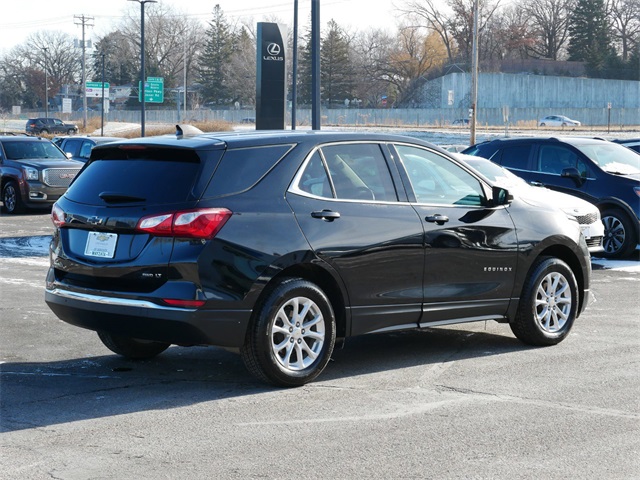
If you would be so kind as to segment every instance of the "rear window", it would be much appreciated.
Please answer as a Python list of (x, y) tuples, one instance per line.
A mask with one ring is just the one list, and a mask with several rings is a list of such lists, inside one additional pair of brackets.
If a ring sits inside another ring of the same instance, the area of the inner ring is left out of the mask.
[[(120, 203), (126, 203), (128, 198), (135, 199), (139, 202), (154, 204), (163, 204), (176, 203), (197, 199), (210, 175), (203, 166), (206, 162), (202, 161), (195, 151), (187, 149), (163, 148), (149, 148), (141, 150), (123, 150), (119, 148), (104, 148), (99, 150), (93, 149), (98, 155), (81, 172), (64, 195), (74, 202), (102, 205), (106, 203), (98, 196), (106, 192)], [(221, 151), (208, 153), (217, 157), (207, 163), (217, 162)], [(205, 183), (201, 177), (207, 176)]]
[(205, 193), (206, 198), (228, 195), (241, 192), (251, 188), (292, 149), (293, 145), (283, 145), (265, 146), (233, 149), (227, 150), (222, 158), (210, 184)]

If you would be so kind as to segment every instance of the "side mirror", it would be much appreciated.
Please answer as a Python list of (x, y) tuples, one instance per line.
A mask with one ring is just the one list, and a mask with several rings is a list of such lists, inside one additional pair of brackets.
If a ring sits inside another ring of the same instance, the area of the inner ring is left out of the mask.
[(507, 189), (493, 185), (492, 190), (492, 195), (491, 206), (495, 206), (506, 205), (510, 204), (513, 200), (513, 196), (509, 192)]
[(581, 186), (584, 182), (584, 180), (577, 168), (573, 167), (569, 167), (562, 170), (561, 175), (562, 178), (569, 178), (573, 179), (577, 186)]

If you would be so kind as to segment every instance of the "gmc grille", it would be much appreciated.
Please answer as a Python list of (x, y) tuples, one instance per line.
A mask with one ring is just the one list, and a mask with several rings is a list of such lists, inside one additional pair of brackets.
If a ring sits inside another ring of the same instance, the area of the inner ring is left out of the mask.
[(47, 185), (53, 187), (68, 187), (75, 176), (76, 176), (80, 169), (61, 169), (51, 168), (43, 170), (43, 182)]

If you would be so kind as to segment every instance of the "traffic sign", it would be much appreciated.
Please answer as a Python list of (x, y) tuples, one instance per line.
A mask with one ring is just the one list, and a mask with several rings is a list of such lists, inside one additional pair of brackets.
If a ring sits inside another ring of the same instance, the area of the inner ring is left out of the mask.
[[(85, 87), (85, 97), (99, 98), (103, 96), (102, 82), (86, 82)], [(110, 84), (106, 82), (104, 84), (104, 97), (107, 98), (109, 97), (109, 90)]]
[[(162, 77), (148, 77), (146, 81), (144, 86), (145, 92), (145, 103), (164, 103), (164, 81)], [(142, 102), (141, 90), (142, 92), (141, 82), (137, 82), (139, 83), (139, 101)]]

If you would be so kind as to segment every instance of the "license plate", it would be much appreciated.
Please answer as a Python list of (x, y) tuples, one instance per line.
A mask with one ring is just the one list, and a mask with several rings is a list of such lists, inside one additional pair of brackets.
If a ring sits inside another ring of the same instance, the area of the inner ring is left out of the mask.
[(113, 233), (93, 232), (89, 232), (85, 250), (85, 255), (89, 256), (105, 258), (113, 258), (115, 254), (115, 251), (118, 235)]

